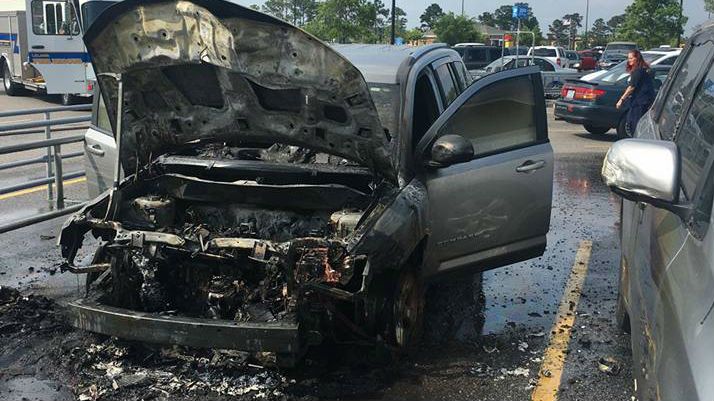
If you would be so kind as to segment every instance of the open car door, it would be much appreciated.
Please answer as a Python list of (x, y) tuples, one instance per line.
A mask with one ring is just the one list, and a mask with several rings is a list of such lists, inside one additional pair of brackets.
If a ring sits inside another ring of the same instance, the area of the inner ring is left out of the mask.
[[(423, 176), (428, 190), (431, 234), (429, 238), (425, 276), (467, 268), (484, 270), (539, 256), (543, 253), (549, 228), (552, 196), (553, 166), (553, 153), (548, 138), (544, 95), (541, 76), (538, 66), (507, 70), (489, 75), (473, 83), (441, 115), (418, 144), (416, 159), (425, 168)], [(457, 163), (439, 166), (433, 161), (432, 150), (446, 135), (459, 135), (473, 146), (473, 155)]]

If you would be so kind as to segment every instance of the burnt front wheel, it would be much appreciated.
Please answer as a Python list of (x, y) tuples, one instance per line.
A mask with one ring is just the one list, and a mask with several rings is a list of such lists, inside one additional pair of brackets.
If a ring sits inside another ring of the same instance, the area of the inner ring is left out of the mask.
[(415, 269), (404, 269), (399, 276), (392, 301), (392, 310), (391, 339), (394, 345), (401, 349), (408, 349), (418, 343), (421, 338), (423, 326), (424, 304), (425, 293), (424, 288), (423, 281), (418, 273)]

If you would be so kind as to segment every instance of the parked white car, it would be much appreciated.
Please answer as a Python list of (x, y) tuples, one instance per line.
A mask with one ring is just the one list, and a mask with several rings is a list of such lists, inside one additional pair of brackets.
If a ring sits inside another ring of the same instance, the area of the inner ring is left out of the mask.
[(535, 56), (548, 58), (551, 61), (558, 66), (564, 68), (569, 68), (569, 61), (566, 55), (566, 51), (563, 47), (549, 46), (537, 46), (529, 49), (527, 56)]
[[(681, 53), (682, 49), (675, 49), (673, 50), (653, 50), (642, 52), (643, 57), (646, 62), (651, 65), (667, 65), (672, 66), (675, 62)], [(608, 70), (602, 70), (591, 73), (584, 76), (580, 79), (586, 81), (591, 81), (600, 77), (608, 72), (619, 71), (623, 74), (627, 74), (626, 69), (626, 61), (624, 61)]]
[(540, 68), (546, 97), (556, 97), (560, 94), (560, 90), (566, 79), (577, 79), (583, 74), (576, 69), (560, 67), (548, 57), (526, 56), (505, 56), (488, 65), (484, 69), (469, 71), (474, 79), (478, 79), (490, 74), (504, 70), (516, 68), (520, 68), (534, 65)]

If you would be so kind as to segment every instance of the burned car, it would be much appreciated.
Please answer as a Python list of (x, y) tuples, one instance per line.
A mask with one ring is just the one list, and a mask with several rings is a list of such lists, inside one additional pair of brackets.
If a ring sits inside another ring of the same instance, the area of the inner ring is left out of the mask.
[[(87, 296), (71, 303), (73, 324), (86, 330), (149, 342), (275, 352), (283, 363), (291, 363), (310, 345), (332, 340), (379, 340), (404, 348), (419, 337), (425, 285), (432, 279), (452, 273), (480, 271), (540, 255), (544, 251), (550, 218), (553, 158), (548, 138), (541, 77), (536, 67), (495, 73), (472, 84), (458, 54), (442, 44), (418, 48), (376, 45), (328, 45), (296, 27), (253, 10), (220, 0), (125, 0), (104, 10), (83, 36), (99, 80), (93, 124), (86, 137), (86, 164), (90, 190), (99, 195), (65, 223), (59, 241), (68, 271), (87, 274)], [(91, 265), (75, 262), (77, 253), (89, 232), (100, 241)]]

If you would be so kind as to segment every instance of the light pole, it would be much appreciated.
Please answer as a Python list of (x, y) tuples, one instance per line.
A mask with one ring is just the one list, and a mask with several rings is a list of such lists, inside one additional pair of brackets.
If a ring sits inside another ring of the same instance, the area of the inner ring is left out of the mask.
[(683, 30), (682, 24), (683, 8), (683, 0), (680, 0), (680, 6), (678, 22), (678, 29), (677, 34), (678, 32), (677, 43), (677, 47), (681, 47), (681, 34)]
[(462, 0), (461, 3), (461, 16), (464, 16), (464, 0)]
[(392, 5), (391, 26), (391, 44), (394, 45), (395, 43), (395, 37), (396, 31), (395, 33), (396, 25), (395, 12), (396, 4), (396, 0), (392, 0)]

